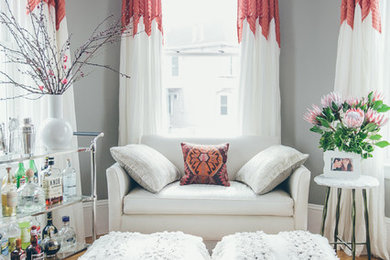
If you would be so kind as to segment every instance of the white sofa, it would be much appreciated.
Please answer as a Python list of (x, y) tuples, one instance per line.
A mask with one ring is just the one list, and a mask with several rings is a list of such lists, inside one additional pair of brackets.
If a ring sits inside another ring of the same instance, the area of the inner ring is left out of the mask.
[[(226, 187), (214, 185), (190, 185), (180, 186), (178, 181), (168, 185), (160, 192), (156, 194), (151, 193), (138, 186), (118, 164), (114, 164), (106, 171), (108, 186), (109, 212), (109, 231), (129, 231), (145, 233), (151, 233), (159, 231), (178, 231), (203, 237), (204, 241), (219, 241), (223, 236), (237, 232), (262, 230), (268, 233), (291, 230), (307, 230), (308, 197), (310, 178), (310, 171), (303, 166), (295, 170), (291, 176), (282, 184), (274, 190), (264, 195), (257, 195), (246, 185), (232, 180), (230, 187)], [(268, 138), (249, 136), (227, 139), (173, 138), (158, 136), (144, 136), (141, 142), (159, 151), (165, 156), (184, 174), (184, 163), (180, 143), (184, 141), (201, 144), (217, 144), (226, 142), (230, 143), (227, 165), (229, 179), (234, 180), (234, 176), (245, 163), (260, 151), (279, 142)]]

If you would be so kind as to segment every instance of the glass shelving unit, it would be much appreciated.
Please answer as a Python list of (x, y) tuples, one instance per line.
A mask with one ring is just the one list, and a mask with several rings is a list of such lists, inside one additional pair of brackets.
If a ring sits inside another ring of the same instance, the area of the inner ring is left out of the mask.
[[(92, 202), (92, 242), (96, 240), (96, 203), (97, 199), (96, 174), (96, 157), (97, 141), (104, 136), (104, 133), (94, 132), (74, 132), (74, 136), (83, 137), (94, 137), (89, 147), (73, 148), (64, 150), (44, 151), (39, 150), (33, 154), (27, 155), (6, 155), (0, 156), (0, 167), (5, 166), (23, 161), (34, 160), (48, 157), (52, 157), (76, 153), (86, 152), (90, 153), (91, 167), (90, 176), (91, 174), (91, 194), (88, 196), (79, 196), (66, 200), (59, 204), (47, 206), (41, 210), (27, 214), (25, 213), (17, 213), (15, 218), (19, 219), (31, 216), (37, 216), (43, 214), (81, 202)], [(78, 243), (75, 248), (70, 251), (57, 253), (57, 258), (62, 259), (78, 253), (86, 249), (90, 245), (86, 244), (82, 244)], [(12, 217), (6, 217), (0, 216), (0, 223), (6, 223), (10, 221)]]

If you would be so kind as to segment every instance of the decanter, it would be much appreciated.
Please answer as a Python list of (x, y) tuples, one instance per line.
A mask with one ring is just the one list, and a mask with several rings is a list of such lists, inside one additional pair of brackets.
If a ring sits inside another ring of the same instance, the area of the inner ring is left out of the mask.
[(44, 253), (41, 246), (38, 243), (37, 235), (37, 231), (35, 226), (32, 226), (31, 229), (30, 236), (31, 234), (30, 242), (31, 244), (27, 247), (26, 252), (27, 256), (27, 260), (33, 260), (31, 259), (38, 260), (43, 260), (44, 258)]
[(54, 163), (54, 158), (50, 157), (52, 158), (49, 158), (49, 164), (48, 168), (44, 171), (43, 181), (42, 186), (44, 190), (45, 194), (46, 201), (46, 205), (50, 206), (55, 204), (60, 203), (63, 201), (63, 193), (62, 178), (61, 171), (58, 169), (53, 167)]
[(32, 169), (28, 169), (26, 173), (28, 182), (22, 186), (18, 191), (18, 210), (20, 213), (24, 213), (28, 214), (36, 212), (44, 209), (45, 205), (45, 197), (42, 188), (37, 185), (34, 181), (34, 173)]
[(3, 186), (1, 191), (2, 203), (2, 215), (5, 217), (14, 216), (16, 215), (17, 197), (17, 191), (16, 187), (12, 181), (11, 173), (11, 169), (9, 166), (7, 169), (7, 183)]
[(69, 222), (70, 218), (69, 216), (63, 216), (62, 219), (64, 225), (63, 226), (59, 232), (59, 236), (61, 243), (61, 252), (66, 252), (70, 250), (75, 247), (77, 241), (76, 240), (76, 234), (73, 228), (71, 227)]
[(52, 230), (49, 230), (49, 235), (45, 237), (45, 238), (42, 242), (42, 246), (46, 255), (46, 259), (56, 259), (56, 253), (60, 250), (61, 246), (54, 233), (54, 229), (50, 229)]
[(67, 159), (67, 166), (64, 170), (63, 172), (63, 176), (64, 200), (70, 200), (75, 197), (76, 197), (77, 193), (76, 186), (76, 171), (72, 166), (70, 160), (71, 159)]

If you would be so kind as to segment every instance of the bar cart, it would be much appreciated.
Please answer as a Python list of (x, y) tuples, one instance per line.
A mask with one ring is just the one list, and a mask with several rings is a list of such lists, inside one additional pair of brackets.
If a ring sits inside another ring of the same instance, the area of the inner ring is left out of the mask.
[[(97, 187), (96, 183), (97, 179), (96, 168), (96, 160), (97, 142), (100, 138), (104, 137), (104, 133), (100, 132), (74, 132), (73, 136), (80, 137), (93, 137), (93, 139), (88, 147), (71, 148), (66, 150), (44, 151), (40, 151), (30, 155), (8, 155), (0, 156), (0, 166), (8, 165), (24, 161), (64, 155), (75, 153), (89, 152), (90, 156), (91, 172), (90, 170), (91, 180), (91, 194), (88, 196), (81, 195), (53, 206), (46, 206), (44, 210), (39, 211), (29, 214), (17, 213), (16, 218), (18, 219), (30, 216), (37, 216), (43, 214), (81, 202), (92, 202), (92, 242), (96, 241), (96, 215)], [(78, 244), (71, 252), (57, 253), (58, 259), (63, 259), (80, 252), (86, 249), (90, 245), (86, 244)], [(5, 217), (1, 216), (0, 223), (2, 224), (10, 221), (11, 217)]]

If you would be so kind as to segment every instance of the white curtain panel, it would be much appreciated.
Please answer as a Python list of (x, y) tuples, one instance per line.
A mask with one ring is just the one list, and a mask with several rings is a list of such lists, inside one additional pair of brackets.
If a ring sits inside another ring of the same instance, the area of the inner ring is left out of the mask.
[(280, 100), (279, 79), (279, 61), (280, 49), (276, 37), (275, 22), (274, 18), (270, 23), (270, 26), (268, 39), (266, 39), (262, 33), (262, 29), (258, 21), (256, 21), (256, 31), (254, 34), (250, 29), (249, 24), (246, 19), (243, 21), (242, 40), (240, 48), (241, 54), (240, 80), (239, 82), (240, 86), (239, 103), (240, 108), (239, 112), (241, 123), (241, 133), (244, 135), (250, 135), (276, 137), (280, 140), (281, 130)]
[(121, 49), (120, 70), (130, 76), (130, 80), (121, 76), (120, 81), (119, 108), (119, 145), (123, 145), (140, 142), (140, 138), (144, 135), (157, 133), (162, 128), (163, 120), (163, 93), (161, 81), (161, 64), (162, 44), (163, 40), (162, 35), (155, 20), (152, 21), (152, 28), (150, 37), (145, 31), (145, 27), (142, 18), (141, 18), (138, 24), (138, 33), (133, 36), (122, 38)]
[[(48, 116), (48, 100), (45, 96), (36, 100), (30, 100), (22, 98), (0, 102), (6, 102), (7, 116), (17, 117), (21, 123), (24, 117), (31, 117), (35, 126), (38, 127)], [(84, 220), (82, 202), (74, 205), (54, 211), (54, 223), (59, 228), (63, 227), (61, 217), (65, 215), (70, 216), (71, 221), (71, 225), (75, 228), (78, 241), (81, 243), (85, 243)], [(44, 14), (48, 19), (48, 35), (53, 35), (53, 39), (59, 48), (63, 45), (68, 38), (68, 34), (66, 16), (62, 21), (59, 30), (56, 31), (55, 24), (55, 10), (53, 6), (45, 4)], [(73, 87), (70, 88), (64, 95), (63, 105), (64, 117), (72, 126), (74, 132), (77, 128), (76, 121)], [(21, 1), (9, 1), (12, 12), (15, 16), (18, 22), (23, 25), (26, 29), (31, 30), (31, 20), (30, 16), (26, 14), (27, 0)], [(79, 162), (78, 154), (72, 154), (55, 158), (55, 167), (64, 169), (66, 165), (65, 158), (70, 158), (73, 166), (77, 172), (77, 176), (78, 194), (81, 194), (81, 186)], [(14, 77), (28, 84), (33, 84), (17, 72), (17, 66), (8, 63), (6, 70)], [(11, 86), (6, 91), (7, 95), (17, 95), (22, 93)], [(12, 39), (9, 35), (4, 35), (8, 32), (5, 30), (1, 30), (2, 36), (9, 40)], [(77, 139), (73, 138), (73, 147), (78, 147)], [(45, 226), (45, 218), (44, 215), (40, 218)], [(40, 11), (35, 8), (34, 12)], [(37, 146), (43, 145), (38, 143)]]
[[(353, 29), (348, 25), (346, 20), (341, 24), (338, 43), (335, 85), (334, 90), (346, 98), (351, 97), (358, 97), (366, 95), (373, 90), (383, 91), (383, 75), (381, 74), (383, 62), (382, 45), (383, 35), (373, 28), (371, 11), (362, 23), (362, 10), (358, 5), (355, 10)], [(368, 195), (368, 205), (372, 254), (385, 259), (389, 259), (387, 244), (387, 240), (384, 207), (385, 203), (384, 198), (384, 151), (377, 147), (373, 158), (364, 160), (362, 166), (362, 174), (369, 175), (377, 178), (381, 185), (377, 188), (369, 190)], [(351, 241), (352, 232), (351, 215), (352, 195), (351, 191), (343, 190), (341, 201), (341, 210), (339, 226), (339, 235), (346, 241)], [(356, 194), (357, 219), (356, 217), (356, 242), (365, 242), (365, 225), (363, 212), (363, 203), (361, 191), (357, 189)], [(334, 223), (336, 204), (336, 190), (332, 190), (329, 198), (328, 213), (325, 232), (326, 237), (333, 242)], [(366, 254), (365, 250), (363, 246), (357, 246), (357, 254)], [(347, 253), (351, 253), (347, 248), (343, 248)]]

